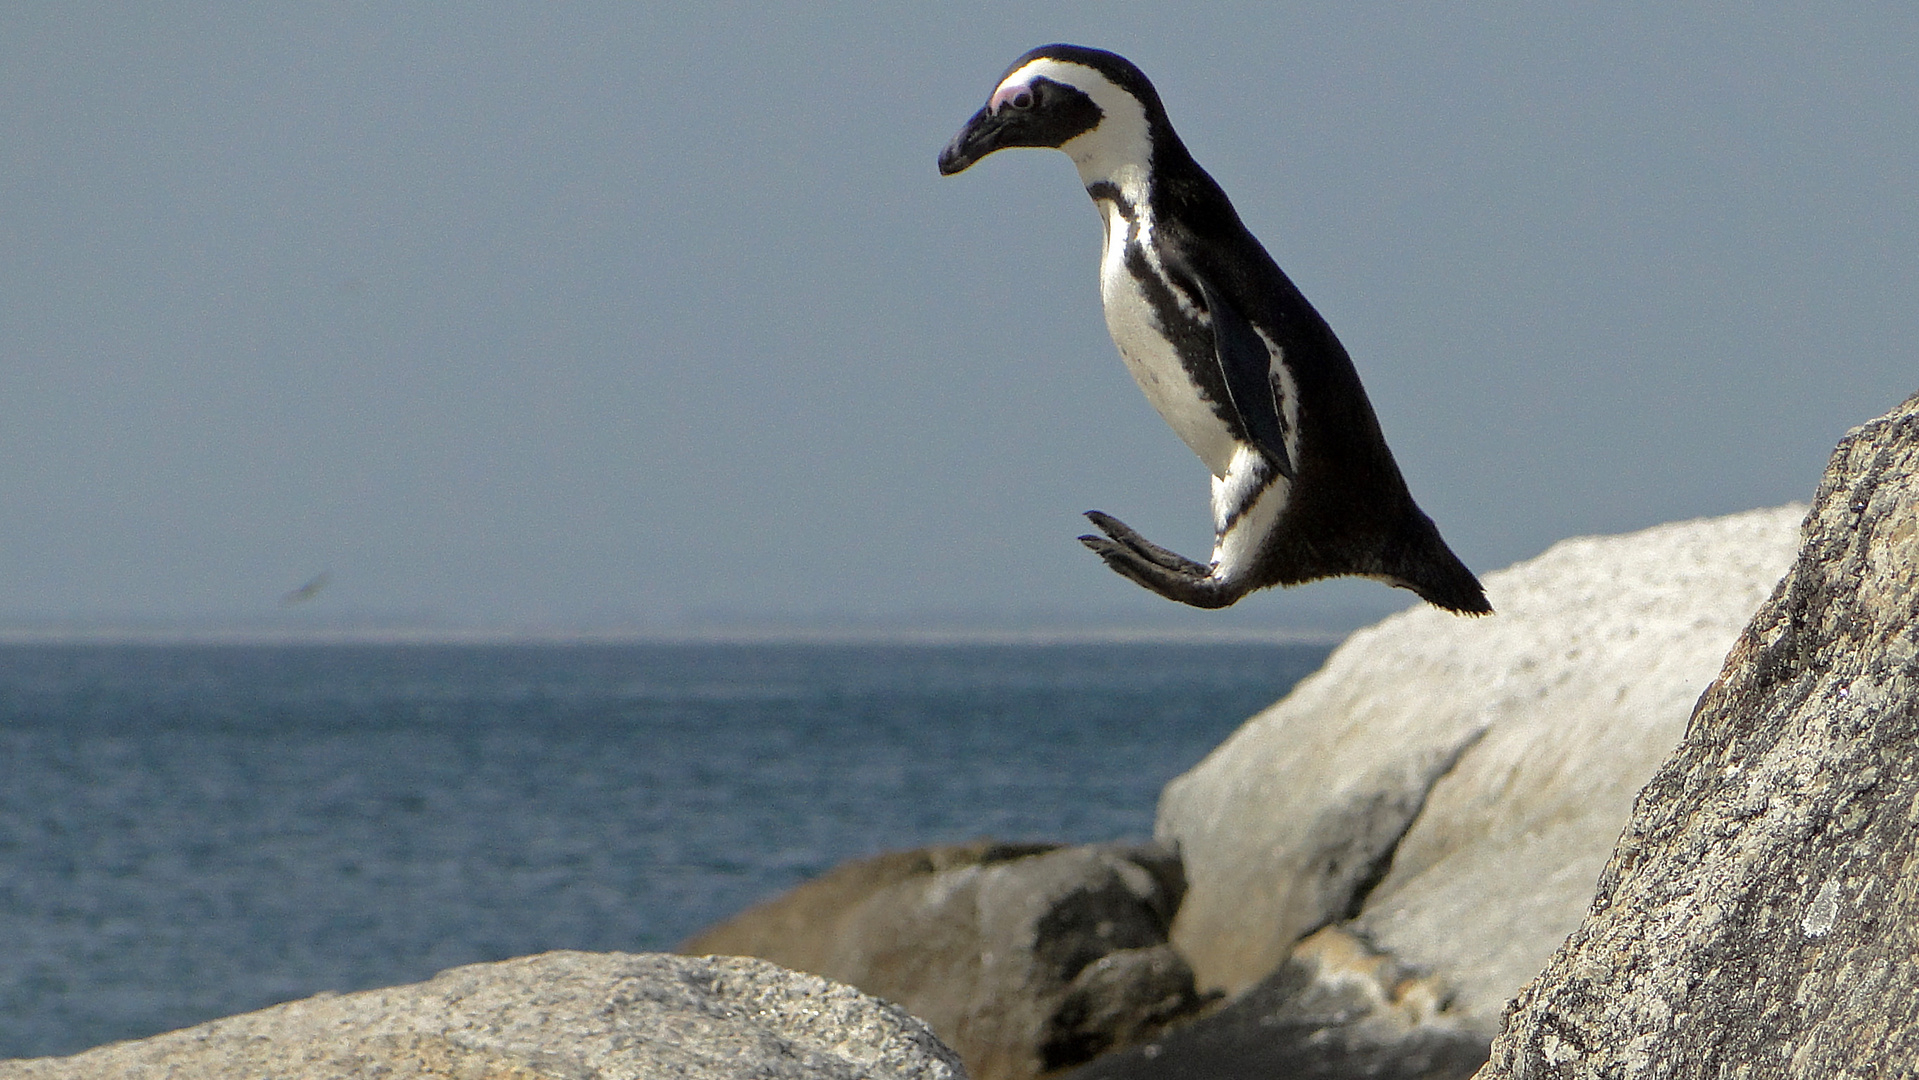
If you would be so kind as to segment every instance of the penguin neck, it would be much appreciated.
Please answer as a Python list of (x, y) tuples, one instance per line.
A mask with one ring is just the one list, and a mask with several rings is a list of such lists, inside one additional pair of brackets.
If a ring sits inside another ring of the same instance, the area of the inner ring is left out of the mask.
[(1141, 116), (1136, 123), (1117, 124), (1111, 111), (1100, 125), (1060, 147), (1073, 159), (1086, 191), (1102, 209), (1102, 213), (1116, 213), (1131, 221), (1148, 210), (1152, 191), (1153, 142)]
[(1147, 195), (1155, 149), (1154, 126), (1145, 105), (1135, 96), (1097, 73), (1074, 82), (1098, 107), (1102, 116), (1096, 125), (1058, 146), (1072, 159), (1088, 191), (1100, 187), (1135, 205), (1143, 204)]
[(1101, 206), (1110, 206), (1130, 220), (1150, 216), (1159, 209), (1155, 197), (1170, 183), (1177, 184), (1194, 172), (1204, 177), (1175, 132), (1166, 124), (1150, 124), (1134, 98), (1128, 96), (1123, 100), (1132, 102), (1136, 117), (1110, 109), (1100, 125), (1059, 147), (1072, 158), (1088, 194)]
[(1112, 170), (1090, 170), (1082, 165), (1080, 172), (1086, 191), (1098, 203), (1111, 203), (1129, 217), (1149, 204), (1150, 188), (1147, 168), (1130, 166)]

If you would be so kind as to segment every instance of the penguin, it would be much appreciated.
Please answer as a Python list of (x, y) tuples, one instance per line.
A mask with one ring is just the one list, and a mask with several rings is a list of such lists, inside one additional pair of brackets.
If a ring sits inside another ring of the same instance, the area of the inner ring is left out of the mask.
[(1175, 132), (1155, 88), (1133, 63), (1109, 51), (1055, 43), (1019, 56), (937, 159), (941, 175), (954, 176), (1002, 147), (1059, 148), (1071, 158), (1105, 226), (1099, 278), (1106, 325), (1125, 365), (1155, 409), (1211, 472), (1215, 544), (1208, 564), (1173, 553), (1102, 511), (1086, 515), (1102, 533), (1079, 538), (1113, 570), (1165, 598), (1202, 608), (1225, 608), (1255, 590), (1339, 576), (1364, 576), (1410, 591), (1437, 607), (1469, 616), (1492, 612), (1480, 583), (1446, 545), (1431, 519), (1416, 505), (1388, 447), (1353, 364), (1334, 332), (1241, 221), (1221, 187), (1197, 164)]

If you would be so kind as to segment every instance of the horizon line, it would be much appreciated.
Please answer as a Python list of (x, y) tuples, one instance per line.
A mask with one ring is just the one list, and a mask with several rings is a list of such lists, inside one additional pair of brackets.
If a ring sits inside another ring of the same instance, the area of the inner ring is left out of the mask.
[(969, 645), (1192, 644), (1336, 645), (1351, 633), (1314, 628), (1157, 628), (1116, 626), (1015, 629), (897, 628), (818, 628), (762, 627), (676, 630), (471, 627), (209, 627), (114, 625), (15, 626), (0, 625), (0, 646), (51, 645), (757, 645), (810, 644), (960, 646)]

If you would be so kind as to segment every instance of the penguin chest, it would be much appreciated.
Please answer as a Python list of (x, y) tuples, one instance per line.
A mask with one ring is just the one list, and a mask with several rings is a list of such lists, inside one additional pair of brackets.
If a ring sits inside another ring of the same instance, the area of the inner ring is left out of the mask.
[(1190, 364), (1205, 361), (1206, 357), (1189, 357), (1210, 334), (1196, 334), (1199, 315), (1158, 269), (1150, 248), (1150, 222), (1131, 222), (1115, 208), (1108, 211), (1107, 234), (1101, 266), (1101, 292), (1107, 328), (1125, 365), (1151, 405), (1215, 476), (1226, 476), (1238, 444), (1216, 403), (1193, 375)]

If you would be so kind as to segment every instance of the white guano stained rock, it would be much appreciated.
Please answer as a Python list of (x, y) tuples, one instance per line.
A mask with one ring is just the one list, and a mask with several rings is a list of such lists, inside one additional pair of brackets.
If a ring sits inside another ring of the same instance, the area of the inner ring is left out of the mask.
[(1179, 846), (1190, 886), (1171, 933), (1203, 987), (1238, 992), (1279, 967), (1301, 936), (1347, 919), (1374, 944), (1457, 987), (1455, 1008), (1490, 1039), (1504, 1002), (1581, 920), (1603, 863), (1631, 810), (1633, 797), (1679, 740), (1695, 700), (1716, 675), (1727, 650), (1794, 558), (1803, 505), (1659, 526), (1629, 535), (1568, 539), (1531, 560), (1484, 577), (1496, 615), (1466, 620), (1422, 605), (1356, 633), (1286, 698), (1257, 716), (1161, 795), (1156, 837)]

